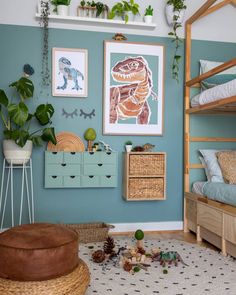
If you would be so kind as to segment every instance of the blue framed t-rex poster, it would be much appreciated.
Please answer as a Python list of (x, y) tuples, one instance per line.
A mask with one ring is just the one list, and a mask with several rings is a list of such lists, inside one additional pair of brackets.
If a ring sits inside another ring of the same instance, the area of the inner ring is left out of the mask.
[(53, 48), (52, 53), (52, 96), (79, 97), (88, 97), (88, 51), (85, 49), (56, 48), (55, 48)]
[(162, 135), (163, 131), (164, 85), (164, 47), (158, 44), (136, 43), (109, 41), (105, 41), (104, 46), (104, 98), (103, 121), (103, 134), (140, 135)]

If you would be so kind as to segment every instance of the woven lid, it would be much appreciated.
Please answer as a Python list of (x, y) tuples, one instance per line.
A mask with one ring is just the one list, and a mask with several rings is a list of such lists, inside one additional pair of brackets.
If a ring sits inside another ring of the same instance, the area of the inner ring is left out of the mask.
[(58, 144), (54, 145), (50, 142), (48, 143), (47, 148), (48, 151), (57, 152), (61, 151), (70, 152), (81, 152), (85, 151), (85, 147), (83, 142), (80, 137), (73, 133), (69, 132), (61, 132), (56, 135), (57, 143)]

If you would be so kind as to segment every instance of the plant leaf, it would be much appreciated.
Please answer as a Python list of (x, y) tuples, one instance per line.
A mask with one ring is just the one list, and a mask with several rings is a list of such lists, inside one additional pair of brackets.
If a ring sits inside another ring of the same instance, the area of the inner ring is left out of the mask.
[(0, 104), (4, 105), (6, 108), (7, 106), (9, 102), (9, 101), (4, 91), (5, 90), (0, 89)]
[(23, 77), (17, 81), (11, 84), (10, 83), (10, 87), (15, 87), (17, 91), (21, 96), (24, 99), (31, 98), (33, 95), (34, 91), (34, 87), (33, 83), (30, 79)]
[(42, 136), (34, 136), (30, 137), (30, 140), (32, 140), (33, 144), (33, 145), (37, 146), (41, 146), (43, 142), (42, 138), (40, 137)]
[(24, 130), (20, 130), (18, 131), (19, 133), (18, 138), (15, 140), (16, 144), (20, 146), (21, 147), (22, 147), (27, 143), (25, 142), (29, 139), (29, 135), (28, 131)]
[(43, 129), (43, 133), (41, 137), (43, 141), (49, 142), (49, 141), (53, 143), (55, 146), (57, 143), (57, 142), (55, 134), (54, 128), (50, 127), (51, 128), (47, 128)]
[(38, 106), (35, 113), (35, 116), (38, 121), (42, 126), (47, 125), (50, 121), (50, 120), (54, 113), (54, 109), (52, 105), (50, 104), (42, 104)]
[(19, 130), (4, 130), (4, 135), (5, 139), (11, 139), (15, 141), (19, 136)]
[(22, 102), (21, 101), (18, 105), (16, 104), (10, 104), (8, 107), (8, 109), (9, 115), (12, 120), (16, 125), (23, 126), (27, 120), (28, 116), (28, 109), (26, 105)]

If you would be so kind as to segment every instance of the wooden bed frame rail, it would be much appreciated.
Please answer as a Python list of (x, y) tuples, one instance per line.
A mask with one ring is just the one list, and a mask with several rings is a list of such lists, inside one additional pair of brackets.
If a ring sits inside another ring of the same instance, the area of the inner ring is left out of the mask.
[[(203, 169), (202, 165), (198, 163), (190, 163), (190, 142), (236, 142), (236, 138), (214, 137), (192, 137), (190, 133), (190, 115), (194, 114), (235, 115), (236, 113), (236, 96), (226, 98), (204, 105), (192, 108), (190, 106), (190, 101), (191, 87), (199, 87), (201, 81), (236, 65), (236, 58), (232, 59), (217, 67), (199, 76), (192, 79), (191, 76), (191, 70), (192, 24), (196, 21), (216, 11), (229, 4), (236, 5), (236, 0), (223, 0), (219, 3), (215, 4), (217, 0), (208, 0), (190, 18), (186, 21), (185, 26), (186, 41), (185, 45), (186, 49), (185, 70), (185, 100), (184, 104), (185, 110), (185, 117), (184, 126), (185, 130), (184, 139), (184, 189), (185, 193), (184, 204), (184, 231), (187, 232), (190, 230), (196, 232), (199, 240), (203, 238), (211, 242), (220, 248), (221, 248), (223, 253), (228, 253), (236, 257), (236, 208), (231, 206), (227, 206), (227, 212), (218, 209), (215, 201), (214, 205), (204, 202), (190, 192), (190, 169)], [(213, 213), (213, 219), (212, 223), (214, 223), (214, 216), (222, 218), (216, 230), (213, 225), (207, 226), (207, 219), (211, 217)], [(224, 224), (228, 224), (232, 221), (232, 230), (225, 240), (223, 232), (227, 230)], [(231, 207), (233, 214), (229, 213)], [(206, 222), (206, 226), (201, 222)], [(219, 237), (219, 230), (221, 234)]]

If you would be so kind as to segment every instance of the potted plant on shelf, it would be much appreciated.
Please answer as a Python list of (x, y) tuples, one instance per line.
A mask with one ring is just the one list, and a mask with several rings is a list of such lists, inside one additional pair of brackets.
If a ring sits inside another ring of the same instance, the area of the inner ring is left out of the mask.
[(135, 16), (138, 14), (140, 14), (139, 9), (139, 4), (137, 4), (134, 0), (126, 1), (125, 2), (124, 0), (117, 3), (112, 7), (111, 12), (110, 12), (108, 17), (109, 19), (113, 19), (116, 17), (121, 17), (124, 21), (125, 19), (125, 23), (128, 23), (129, 20), (134, 21)]
[(168, 0), (167, 2), (166, 9), (166, 13), (167, 21), (170, 26), (172, 26), (172, 30), (168, 35), (174, 38), (175, 46), (175, 52), (173, 57), (172, 68), (172, 76), (178, 83), (179, 79), (179, 63), (181, 59), (181, 55), (178, 52), (182, 41), (180, 37), (178, 35), (178, 29), (182, 27), (183, 17), (184, 17), (184, 13), (187, 7), (185, 3), (185, 0)]
[[(4, 90), (0, 88), (0, 116), (2, 120), (4, 128), (3, 152), (6, 159), (14, 164), (21, 164), (30, 159), (33, 144), (37, 146), (41, 145), (43, 141), (47, 142), (49, 141), (56, 145), (56, 139), (53, 127), (44, 127), (47, 125), (51, 125), (51, 119), (54, 113), (54, 107), (50, 104), (40, 104), (35, 111), (31, 112), (25, 103), (33, 96), (34, 90), (34, 85), (32, 81), (25, 77), (23, 77), (8, 86), (15, 88), (18, 97), (17, 101), (9, 100)], [(31, 131), (31, 125), (33, 121), (39, 124), (42, 128)]]
[(68, 16), (69, 14), (69, 7), (71, 0), (51, 0), (51, 3), (55, 6), (55, 10), (53, 11), (56, 11), (58, 15), (63, 16)]
[(107, 5), (101, 2), (97, 2), (96, 5), (96, 17), (99, 18), (107, 18), (108, 12), (109, 9)]
[(125, 142), (126, 153), (127, 152), (131, 152), (132, 148), (132, 143), (133, 145), (132, 141), (129, 141)]
[(146, 8), (144, 18), (145, 23), (149, 24), (152, 23), (153, 17), (153, 9), (151, 5), (150, 5)]

